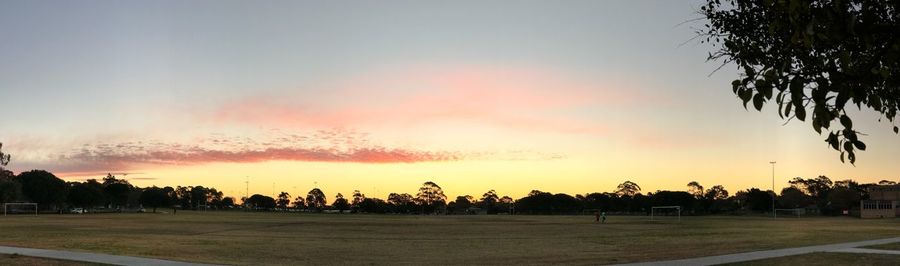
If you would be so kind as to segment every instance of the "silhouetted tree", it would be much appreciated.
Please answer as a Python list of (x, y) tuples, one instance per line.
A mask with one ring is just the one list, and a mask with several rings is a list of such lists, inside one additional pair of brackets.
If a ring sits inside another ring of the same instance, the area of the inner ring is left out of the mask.
[(424, 213), (432, 213), (445, 206), (446, 204), (446, 196), (443, 192), (442, 188), (434, 182), (429, 181), (424, 183), (417, 193), (416, 198), (417, 203), (422, 207)]
[(472, 197), (468, 195), (462, 196), (457, 196), (456, 200), (452, 201), (453, 202), (448, 203), (448, 211), (452, 213), (463, 214), (467, 213), (468, 209), (472, 206)]
[(720, 185), (715, 185), (707, 190), (703, 197), (702, 201), (703, 201), (702, 207), (706, 211), (710, 213), (719, 213), (727, 210), (731, 204), (728, 191), (724, 187)]
[(88, 210), (105, 203), (105, 199), (103, 191), (103, 185), (93, 178), (84, 182), (74, 182), (69, 184), (68, 201), (71, 204)]
[(259, 194), (255, 194), (251, 196), (246, 201), (247, 205), (251, 206), (255, 209), (259, 209), (268, 210), (273, 209), (277, 206), (275, 200), (271, 197)]
[(165, 189), (154, 186), (144, 189), (141, 195), (139, 201), (143, 206), (151, 208), (155, 214), (157, 212), (157, 208), (170, 206), (173, 201), (170, 192)]
[(757, 188), (751, 188), (745, 192), (746, 197), (745, 206), (749, 210), (761, 212), (770, 211), (772, 208), (772, 196), (771, 192), (763, 191)]
[(290, 200), (291, 196), (289, 193), (285, 192), (281, 192), (276, 200), (276, 206), (281, 209), (283, 210), (287, 209), (288, 205), (290, 204)]
[(352, 197), (351, 206), (354, 210), (359, 208), (359, 204), (366, 198), (364, 194), (363, 194), (358, 190), (354, 190)]
[(223, 208), (227, 206), (233, 206), (233, 202), (232, 200), (232, 205), (228, 205), (223, 202), (224, 200), (224, 193), (214, 188), (208, 188), (207, 190), (206, 197), (208, 202), (207, 204), (214, 207), (214, 208), (219, 209)]
[(696, 181), (692, 181), (687, 184), (688, 188), (688, 192), (693, 195), (696, 199), (702, 199), (704, 195), (704, 187), (701, 185)]
[(38, 204), (42, 208), (48, 208), (54, 206), (60, 208), (67, 196), (67, 190), (66, 183), (51, 173), (43, 170), (33, 170), (21, 173), (16, 177), (16, 181), (21, 184), (22, 190), (25, 197)]
[(13, 172), (0, 168), (0, 203), (7, 203), (16, 201), (22, 197), (21, 184), (16, 181)]
[(579, 198), (583, 201), (583, 207), (586, 209), (595, 209), (603, 211), (609, 211), (611, 206), (611, 200), (609, 195), (602, 193), (589, 193)]
[(534, 191), (527, 196), (515, 202), (516, 213), (535, 214), (574, 214), (581, 211), (581, 204), (579, 200), (569, 195), (560, 193), (558, 194), (553, 194), (534, 190)]
[(326, 198), (324, 193), (318, 188), (314, 188), (308, 192), (306, 199), (306, 204), (308, 209), (315, 211), (320, 211), (324, 209), (326, 205)]
[(783, 207), (788, 208), (800, 208), (805, 207), (809, 204), (810, 200), (808, 196), (804, 192), (794, 186), (790, 187), (783, 188), (778, 199), (778, 204)]
[(358, 209), (360, 212), (367, 213), (386, 213), (390, 211), (390, 207), (388, 203), (380, 199), (374, 198), (365, 198), (360, 203)]
[[(897, 39), (900, 17), (895, 1), (844, 0), (740, 1), (723, 3), (718, 0), (707, 0), (707, 4), (700, 8), (709, 22), (705, 24), (706, 29), (699, 32), (702, 42), (712, 42), (719, 50), (709, 55), (709, 60), (724, 60), (723, 66), (731, 62), (744, 71), (740, 78), (732, 82), (732, 90), (746, 105), (749, 101), (759, 111), (766, 102), (773, 100), (778, 104), (777, 113), (781, 116), (806, 121), (807, 111), (811, 110), (811, 123), (815, 131), (830, 130), (832, 122), (839, 121), (843, 129), (831, 131), (826, 139), (833, 149), (841, 152), (841, 162), (846, 152), (849, 162), (856, 163), (855, 150), (865, 150), (866, 146), (859, 138), (846, 109), (848, 104), (869, 108), (893, 123), (900, 106), (900, 48)], [(899, 127), (893, 126), (894, 133), (900, 132)]]
[(499, 201), (499, 197), (496, 192), (496, 191), (492, 189), (484, 193), (478, 203), (479, 207), (485, 210), (487, 213), (492, 214), (497, 213), (497, 204)]
[(234, 197), (226, 197), (222, 198), (220, 205), (225, 208), (231, 208), (235, 206), (236, 202)]
[(413, 212), (416, 208), (415, 204), (415, 200), (413, 196), (409, 194), (405, 193), (400, 194), (396, 193), (391, 193), (388, 198), (388, 203), (394, 208), (393, 212), (398, 213), (409, 213)]
[(295, 198), (293, 203), (292, 204), (295, 209), (305, 209), (306, 207), (305, 200), (303, 196), (299, 196)]
[(858, 207), (860, 199), (860, 194), (852, 189), (845, 187), (836, 187), (828, 194), (827, 199), (828, 203), (823, 211), (824, 214), (837, 215), (841, 215), (843, 210), (849, 210), (853, 207)]
[(649, 195), (650, 199), (650, 204), (653, 206), (681, 206), (684, 212), (689, 212), (689, 213), (694, 211), (693, 206), (696, 199), (693, 194), (683, 191), (658, 191)]
[(617, 186), (615, 193), (618, 194), (622, 196), (628, 196), (630, 197), (640, 193), (641, 189), (640, 186), (633, 182), (629, 181), (626, 181), (621, 184)]
[(720, 185), (716, 185), (707, 190), (704, 196), (705, 198), (715, 200), (723, 200), (728, 198), (729, 194), (727, 190), (722, 186)]
[(800, 177), (797, 177), (790, 181), (791, 186), (799, 189), (812, 198), (820, 210), (824, 209), (828, 203), (827, 200), (828, 194), (832, 188), (832, 182), (827, 176), (820, 176), (813, 179), (804, 179)]
[(208, 193), (209, 191), (208, 189), (202, 186), (194, 186), (190, 188), (190, 205), (192, 209), (198, 209), (203, 206), (208, 207), (209, 203)]
[(342, 212), (349, 209), (350, 205), (348, 201), (344, 197), (341, 193), (339, 193), (335, 196), (335, 200), (332, 204), (332, 208), (333, 208)]
[(4, 166), (7, 166), (11, 159), (11, 155), (2, 152), (2, 148), (3, 144), (1, 142), (0, 145), (0, 170), (2, 170)]
[(178, 205), (183, 209), (193, 208), (192, 201), (192, 192), (191, 194), (192, 187), (187, 187), (177, 186), (174, 190), (174, 195), (173, 199), (176, 201), (174, 203)]
[(103, 180), (102, 187), (102, 191), (108, 203), (112, 207), (121, 207), (125, 205), (132, 188), (131, 184), (124, 180), (116, 179), (116, 177), (109, 173)]

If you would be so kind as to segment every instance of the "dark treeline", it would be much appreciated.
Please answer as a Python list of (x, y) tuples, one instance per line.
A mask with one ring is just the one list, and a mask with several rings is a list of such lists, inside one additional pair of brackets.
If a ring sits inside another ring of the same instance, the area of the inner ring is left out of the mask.
[(257, 194), (242, 199), (240, 204), (232, 197), (226, 197), (215, 188), (202, 186), (150, 187), (140, 188), (110, 174), (100, 180), (92, 179), (81, 182), (66, 182), (47, 171), (35, 170), (15, 174), (3, 168), (10, 160), (10, 155), (0, 152), (0, 203), (13, 203), (24, 202), (37, 203), (40, 210), (61, 212), (73, 208), (104, 212), (129, 210), (138, 211), (148, 208), (155, 212), (160, 208), (203, 210), (213, 209), (217, 210), (238, 209), (258, 211), (346, 212), (367, 213), (422, 214), (577, 214), (600, 211), (619, 214), (647, 214), (653, 206), (680, 206), (685, 215), (762, 213), (772, 211), (772, 198), (776, 197), (775, 208), (802, 209), (808, 213), (835, 215), (858, 209), (860, 201), (869, 199), (867, 188), (876, 185), (896, 185), (896, 182), (883, 180), (877, 184), (860, 184), (851, 180), (833, 181), (825, 176), (807, 179), (796, 177), (779, 193), (752, 188), (731, 194), (720, 184), (707, 188), (696, 182), (688, 182), (686, 191), (659, 191), (643, 194), (639, 185), (628, 180), (617, 186), (613, 192), (600, 192), (572, 195), (534, 190), (524, 197), (516, 200), (507, 196), (501, 196), (491, 189), (477, 198), (469, 195), (459, 196), (449, 202), (441, 187), (433, 182), (424, 182), (415, 195), (404, 193), (390, 193), (386, 200), (367, 197), (357, 190), (348, 198), (338, 192), (328, 205), (329, 200), (324, 191), (314, 187), (305, 195), (292, 196), (284, 191), (275, 198)]
[[(81, 182), (65, 182), (48, 171), (34, 170), (15, 174), (6, 170), (0, 170), (0, 202), (35, 202), (43, 212), (59, 212), (73, 208), (81, 208), (95, 212), (134, 211), (145, 209), (155, 212), (160, 208), (172, 208), (196, 210), (219, 210), (238, 209), (258, 211), (334, 212), (414, 214), (579, 214), (600, 211), (616, 214), (647, 214), (653, 206), (681, 206), (685, 215), (762, 213), (771, 211), (773, 193), (755, 188), (744, 190), (731, 194), (720, 185), (705, 188), (697, 182), (690, 182), (684, 191), (657, 191), (644, 194), (638, 184), (628, 181), (622, 183), (612, 192), (600, 192), (572, 195), (534, 190), (520, 200), (498, 195), (493, 189), (476, 198), (469, 195), (458, 196), (450, 202), (438, 183), (424, 182), (415, 195), (404, 193), (390, 193), (387, 199), (368, 197), (358, 191), (347, 197), (339, 193), (330, 199), (321, 189), (315, 188), (304, 195), (294, 197), (283, 191), (275, 198), (258, 194), (241, 199), (240, 205), (234, 197), (226, 197), (215, 188), (202, 186), (150, 187), (140, 188), (111, 174), (99, 180), (91, 179)], [(826, 215), (837, 215), (858, 209), (860, 200), (868, 199), (867, 187), (875, 185), (889, 185), (897, 183), (883, 180), (877, 184), (859, 184), (851, 180), (833, 181), (823, 175), (812, 179), (795, 178), (776, 197), (776, 208), (803, 208), (805, 212)]]

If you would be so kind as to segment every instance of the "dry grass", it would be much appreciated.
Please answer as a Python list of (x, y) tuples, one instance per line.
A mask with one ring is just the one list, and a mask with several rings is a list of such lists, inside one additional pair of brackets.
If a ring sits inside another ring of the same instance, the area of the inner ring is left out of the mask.
[(591, 216), (429, 216), (306, 214), (284, 213), (202, 212), (179, 211), (177, 215), (157, 214), (56, 215), (0, 217), (0, 245), (87, 251), (199, 262), (248, 265), (277, 264), (533, 264), (541, 263), (600, 264), (672, 259), (900, 236), (900, 219), (864, 220), (852, 218), (812, 218), (772, 220), (760, 217), (685, 217), (682, 222), (648, 223), (646, 217), (610, 217), (608, 224), (595, 224)]
[(876, 245), (864, 247), (863, 248), (879, 249), (886, 250), (900, 250), (900, 242), (896, 243), (893, 243), (880, 245)]
[(102, 264), (95, 264), (75, 262), (31, 257), (15, 255), (10, 255), (2, 254), (0, 257), (0, 265), (34, 266), (102, 266)]

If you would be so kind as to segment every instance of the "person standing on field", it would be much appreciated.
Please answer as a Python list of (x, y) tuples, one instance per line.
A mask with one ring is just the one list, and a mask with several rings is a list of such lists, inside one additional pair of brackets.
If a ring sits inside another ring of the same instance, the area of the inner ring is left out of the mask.
[(600, 223), (605, 223), (607, 217), (606, 216), (606, 212), (602, 212), (601, 214), (602, 218), (602, 222)]
[(600, 214), (599, 210), (597, 211), (595, 211), (595, 222), (600, 222)]

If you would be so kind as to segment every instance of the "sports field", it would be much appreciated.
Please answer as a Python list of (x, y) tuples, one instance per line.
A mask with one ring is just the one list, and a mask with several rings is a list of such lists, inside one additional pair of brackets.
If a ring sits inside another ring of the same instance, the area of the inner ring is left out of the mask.
[(723, 216), (684, 217), (682, 221), (650, 222), (644, 216), (611, 216), (606, 224), (594, 224), (592, 216), (431, 216), (210, 212), (180, 211), (176, 214), (115, 214), (18, 216), (0, 217), (0, 245), (83, 251), (211, 263), (255, 265), (266, 264), (392, 264), (401, 263), (424, 264), (533, 264), (537, 263), (602, 264), (686, 258), (768, 249), (883, 238), (900, 236), (900, 219), (864, 220), (844, 217), (824, 218), (789, 218), (774, 220), (765, 217)]

